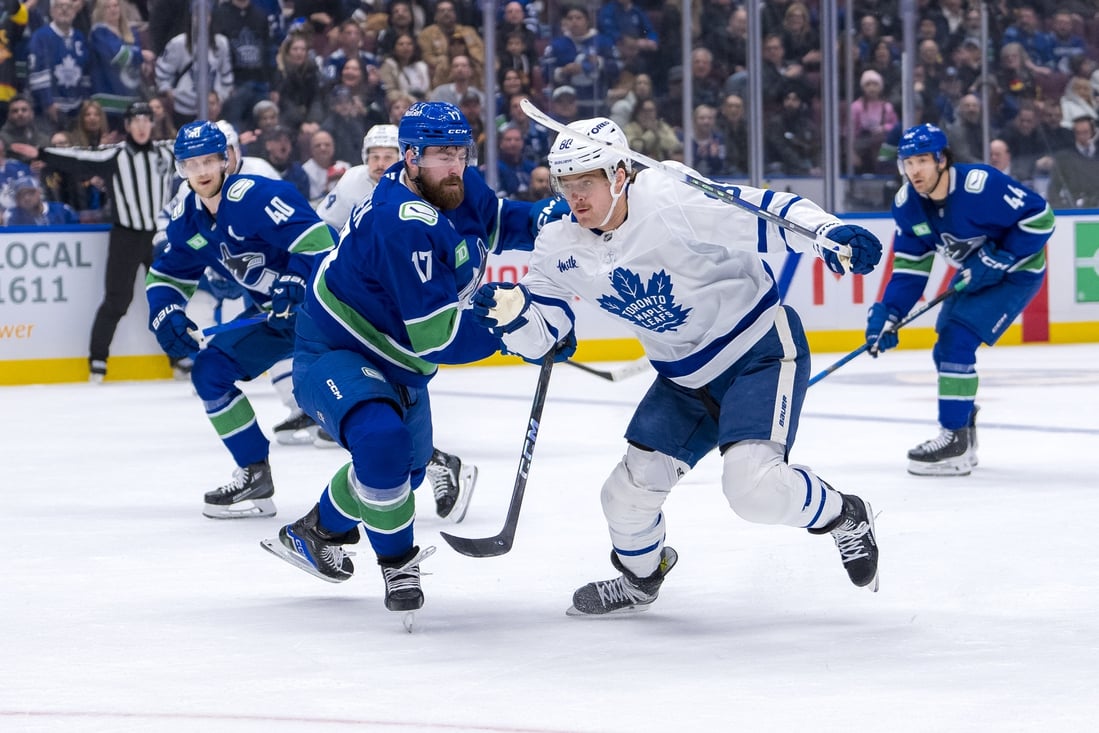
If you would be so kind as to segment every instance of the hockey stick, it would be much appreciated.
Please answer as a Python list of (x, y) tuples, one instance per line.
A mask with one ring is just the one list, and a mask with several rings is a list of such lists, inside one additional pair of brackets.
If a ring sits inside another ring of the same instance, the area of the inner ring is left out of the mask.
[(525, 113), (535, 122), (559, 133), (565, 132), (593, 143), (605, 145), (623, 157), (649, 168), (659, 171), (728, 204), (735, 206), (778, 226), (798, 234), (812, 241), (816, 249), (835, 251), (843, 260), (849, 260), (852, 253), (850, 247), (828, 239), (821, 234), (743, 199), (730, 191), (727, 187), (684, 170), (663, 163), (630, 149), (620, 148), (606, 141), (600, 140), (582, 132), (571, 129), (546, 114), (528, 99), (523, 99), (520, 104)]
[(551, 373), (554, 362), (554, 348), (543, 359), (535, 392), (523, 447), (504, 526), (499, 533), (494, 536), (485, 538), (470, 538), (454, 536), (444, 532), (440, 533), (444, 540), (457, 552), (475, 558), (492, 557), (505, 554), (511, 549), (516, 531), (521, 507)]
[[(893, 325), (892, 330), (897, 331), (936, 306), (954, 294), (958, 290), (953, 288), (945, 291)], [(848, 354), (814, 376), (809, 381), (808, 386), (812, 386), (823, 379), (861, 354), (870, 350), (870, 344), (865, 342), (862, 346)]]
[(642, 373), (649, 370), (649, 362), (646, 356), (614, 369), (602, 370), (569, 359), (566, 363), (583, 371), (608, 381), (617, 382)]

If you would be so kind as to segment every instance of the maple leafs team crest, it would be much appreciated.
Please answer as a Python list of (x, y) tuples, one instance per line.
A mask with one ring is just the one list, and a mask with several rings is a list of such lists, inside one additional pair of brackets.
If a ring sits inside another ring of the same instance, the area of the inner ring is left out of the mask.
[(70, 55), (66, 55), (59, 64), (55, 65), (53, 72), (59, 86), (69, 88), (76, 87), (84, 73), (74, 57)]
[(647, 284), (643, 283), (640, 276), (626, 268), (616, 268), (610, 275), (611, 284), (619, 297), (607, 295), (601, 296), (598, 301), (601, 308), (613, 314), (630, 321), (639, 326), (658, 333), (675, 330), (684, 323), (692, 309), (685, 309), (675, 303), (670, 277), (662, 270), (650, 276)]

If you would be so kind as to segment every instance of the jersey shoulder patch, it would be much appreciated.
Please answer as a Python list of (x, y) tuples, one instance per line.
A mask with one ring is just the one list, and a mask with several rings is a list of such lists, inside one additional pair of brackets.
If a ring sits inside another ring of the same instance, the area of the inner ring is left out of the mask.
[(255, 185), (256, 181), (248, 178), (239, 178), (230, 185), (225, 194), (226, 199), (230, 201), (238, 202), (242, 200), (247, 192)]
[(423, 201), (405, 201), (400, 206), (398, 212), (398, 218), (403, 221), (419, 221), (429, 226), (433, 226), (439, 222), (439, 211), (429, 204)]
[(185, 210), (187, 200), (190, 195), (181, 198), (172, 210), (169, 217), (173, 220), (181, 218)]

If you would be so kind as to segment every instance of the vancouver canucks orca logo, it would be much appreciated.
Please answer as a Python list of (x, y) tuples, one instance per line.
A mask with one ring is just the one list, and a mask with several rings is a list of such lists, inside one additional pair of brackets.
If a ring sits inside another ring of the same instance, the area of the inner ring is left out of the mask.
[(959, 238), (949, 233), (941, 233), (941, 241), (937, 246), (937, 250), (955, 265), (960, 265), (970, 253), (974, 252), (984, 244), (987, 238), (984, 234), (966, 239)]
[(625, 268), (616, 268), (610, 275), (611, 284), (619, 297), (605, 295), (598, 298), (600, 307), (611, 313), (657, 333), (675, 330), (684, 323), (692, 309), (685, 309), (675, 303), (670, 278), (663, 270), (653, 274), (645, 285), (637, 274)]
[(223, 242), (220, 246), (222, 263), (232, 274), (237, 281), (246, 284), (250, 283), (249, 274), (255, 270), (262, 272), (265, 264), (265, 257), (262, 253), (252, 252), (245, 252), (238, 255), (231, 253), (227, 245)]

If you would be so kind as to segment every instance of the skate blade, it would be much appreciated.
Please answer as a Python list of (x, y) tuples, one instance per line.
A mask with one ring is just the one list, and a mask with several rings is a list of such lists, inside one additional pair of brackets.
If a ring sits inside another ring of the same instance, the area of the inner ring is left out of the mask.
[(598, 619), (602, 619), (627, 616), (633, 616), (645, 612), (653, 605), (649, 603), (644, 605), (637, 604), (627, 607), (599, 614), (585, 612), (578, 609), (574, 606), (570, 606), (566, 611), (566, 615), (572, 617)]
[(203, 516), (213, 519), (234, 519), (272, 517), (276, 516), (277, 511), (272, 499), (267, 498), (242, 501), (231, 505), (220, 505), (204, 504)]
[(928, 463), (910, 460), (907, 469), (909, 474), (920, 476), (966, 476), (970, 474), (972, 465), (970, 458), (964, 457), (933, 463)]
[(477, 466), (464, 464), (459, 479), (459, 494), (455, 504), (447, 518), (450, 521), (456, 524), (461, 522), (466, 516), (478, 476)]
[(334, 440), (328, 440), (318, 437), (316, 437), (310, 442), (315, 448), (324, 450), (331, 449), (338, 449), (342, 447), (339, 443)]
[(332, 578), (321, 573), (302, 556), (286, 547), (276, 538), (271, 539), (264, 539), (260, 541), (261, 547), (277, 557), (319, 579), (332, 583), (340, 583), (347, 579)]
[(415, 625), (415, 611), (407, 611), (402, 614), (402, 624), (407, 633), (412, 633)]
[(281, 445), (292, 446), (302, 446), (311, 445), (314, 443), (316, 427), (302, 429), (295, 431), (283, 431), (275, 433), (276, 442)]

